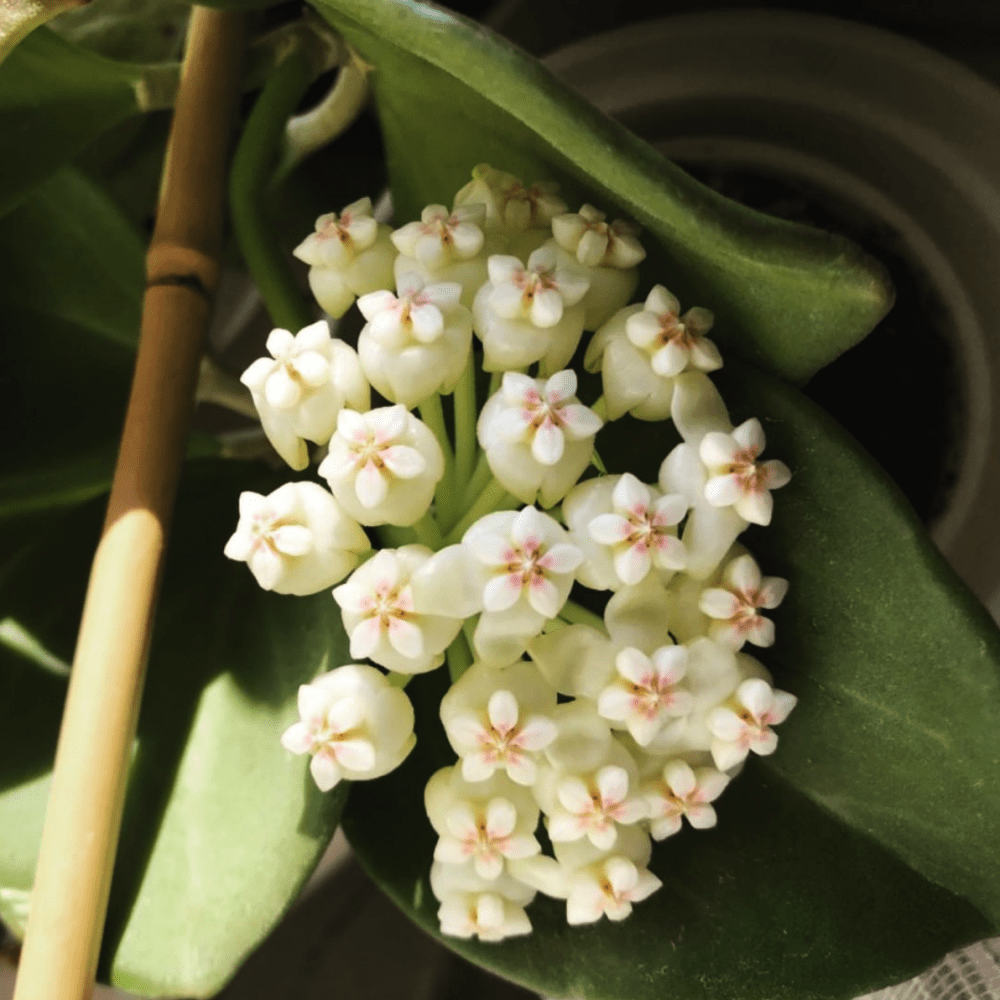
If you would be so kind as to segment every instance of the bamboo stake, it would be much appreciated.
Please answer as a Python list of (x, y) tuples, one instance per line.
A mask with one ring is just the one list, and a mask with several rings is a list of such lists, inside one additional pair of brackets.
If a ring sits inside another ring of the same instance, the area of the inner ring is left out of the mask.
[(227, 162), (245, 45), (245, 15), (195, 7), (192, 11), (187, 48), (160, 195), (157, 223), (147, 259), (147, 288), (134, 379), (103, 534), (94, 558), (64, 714), (15, 994), (16, 1000), (85, 1000), (91, 996), (119, 832), (129, 758), (135, 730), (156, 595), (213, 294), (218, 280)]

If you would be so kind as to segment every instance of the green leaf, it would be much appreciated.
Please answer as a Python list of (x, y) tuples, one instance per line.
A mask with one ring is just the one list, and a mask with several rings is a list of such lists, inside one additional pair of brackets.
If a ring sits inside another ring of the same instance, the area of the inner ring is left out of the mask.
[(142, 244), (108, 197), (81, 175), (66, 168), (49, 179), (12, 212), (0, 220), (0, 306), (3, 310), (5, 333), (0, 351), (3, 384), (0, 393), (0, 419), (8, 433), (4, 467), (0, 477), (0, 517), (35, 509), (75, 503), (97, 494), (108, 487), (123, 419), (139, 327), (144, 277)]
[[(945, 564), (900, 493), (848, 435), (803, 396), (778, 380), (733, 362), (718, 379), (735, 421), (762, 416), (768, 441), (765, 457), (781, 457), (795, 470), (791, 484), (775, 494), (775, 517), (769, 529), (753, 529), (744, 537), (765, 571), (791, 580), (788, 600), (775, 613), (778, 643), (758, 654), (782, 687), (800, 697), (773, 757), (755, 759), (718, 803), (719, 827), (708, 833), (686, 830), (656, 847), (653, 867), (665, 886), (622, 924), (569, 929), (561, 904), (540, 898), (528, 911), (536, 930), (531, 937), (492, 945), (448, 940), (460, 953), (544, 993), (619, 1000), (738, 997), (742, 1000), (839, 1000), (915, 975), (951, 948), (987, 935), (1000, 924), (1000, 860), (995, 849), (1000, 820), (1000, 635), (992, 621)], [(432, 771), (455, 761), (435, 716), (444, 677), (407, 688), (420, 702), (417, 752), (397, 775), (355, 791), (344, 819), (345, 831), (372, 875), (415, 920), (436, 933), (435, 905), (427, 879), (435, 838), (423, 813), (421, 789)], [(674, 429), (625, 420), (604, 430), (597, 444), (611, 467), (653, 481)], [(404, 847), (392, 831), (401, 827), (411, 832)]]
[(753, 528), (746, 536), (748, 548), (760, 555), (766, 571), (792, 580), (788, 599), (775, 614), (779, 641), (761, 657), (801, 700), (779, 751), (767, 765), (847, 824), (873, 836), (923, 876), (969, 899), (996, 926), (1000, 926), (1000, 856), (996, 850), (1000, 813), (1000, 634), (982, 605), (947, 565), (903, 496), (852, 438), (818, 407), (773, 379), (737, 367), (717, 380), (736, 422), (762, 414), (768, 444), (765, 456), (781, 456), (795, 472), (791, 485), (775, 494), (775, 521), (768, 529)]
[(478, 25), (434, 7), (403, 0), (315, 0), (316, 7), (376, 69), (372, 75), (398, 220), (413, 219), (425, 203), (449, 203), (476, 163), (486, 161), (530, 180), (556, 178), (563, 182), (572, 208), (585, 198), (597, 198), (600, 207), (622, 211), (648, 229), (645, 242), (652, 251), (643, 287), (662, 281), (679, 294), (684, 305), (706, 305), (718, 315), (717, 336), (726, 347), (790, 380), (803, 380), (863, 337), (888, 310), (893, 294), (881, 267), (845, 239), (767, 217), (729, 201), (692, 180), (625, 129), (603, 116), (533, 59)]
[[(719, 826), (711, 832), (686, 831), (655, 847), (652, 869), (664, 881), (664, 888), (636, 907), (627, 921), (574, 928), (566, 924), (565, 903), (539, 896), (528, 910), (534, 929), (530, 936), (492, 944), (440, 938), (465, 957), (544, 994), (600, 1000), (839, 1000), (919, 973), (938, 953), (990, 933), (990, 925), (968, 903), (922, 879), (874, 841), (855, 833), (754, 761), (718, 802)], [(423, 810), (423, 784), (437, 768), (455, 762), (436, 716), (445, 677), (419, 677), (406, 688), (417, 706), (418, 745), (410, 760), (385, 780), (355, 787), (343, 819), (344, 831), (368, 871), (397, 904), (430, 933), (440, 937), (428, 875), (436, 838)]]
[(139, 71), (135, 66), (113, 62), (81, 50), (42, 26), (29, 35), (0, 66), (0, 214), (7, 212), (56, 170), (70, 162), (96, 137), (125, 118), (139, 113), (136, 91)]
[[(308, 774), (307, 759), (288, 755), (278, 742), (282, 730), (297, 719), (296, 688), (319, 672), (349, 660), (346, 638), (328, 592), (309, 598), (289, 598), (260, 591), (246, 567), (223, 558), (222, 548), (235, 523), (238, 493), (244, 488), (270, 490), (275, 486), (241, 464), (190, 466), (179, 504), (134, 753), (101, 962), (101, 974), (123, 988), (152, 996), (213, 996), (292, 902), (333, 834), (347, 790), (320, 795)], [(0, 911), (11, 917), (32, 878), (64, 681), (10, 644), (0, 646), (0, 830)], [(54, 656), (69, 659), (103, 502), (73, 512), (1, 572), (0, 621), (12, 620)], [(53, 589), (53, 565), (59, 566), (59, 588)]]

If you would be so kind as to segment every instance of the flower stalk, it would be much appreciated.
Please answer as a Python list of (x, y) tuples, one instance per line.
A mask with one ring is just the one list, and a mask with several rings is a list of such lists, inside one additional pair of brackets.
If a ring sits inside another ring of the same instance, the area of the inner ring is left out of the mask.
[(268, 77), (243, 130), (240, 142), (234, 155), (230, 180), (230, 208), (234, 232), (243, 257), (275, 326), (295, 331), (309, 325), (314, 318), (311, 308), (302, 294), (283, 250), (274, 238), (265, 211), (265, 197), (284, 137), (285, 124), (293, 113), (313, 79), (313, 68), (307, 52), (295, 47)]

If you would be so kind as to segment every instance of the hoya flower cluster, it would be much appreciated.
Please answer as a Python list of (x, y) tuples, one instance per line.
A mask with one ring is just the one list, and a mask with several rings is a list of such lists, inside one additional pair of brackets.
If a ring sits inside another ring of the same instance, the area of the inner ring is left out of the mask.
[[(266, 497), (245, 492), (226, 556), (246, 561), (261, 587), (295, 595), (333, 588), (330, 612), (341, 616), (354, 662), (338, 666), (299, 689), (299, 719), (281, 737), (287, 751), (309, 755), (318, 787), (381, 776), (399, 765), (415, 743), (413, 709), (403, 688), (408, 677), (447, 666), (452, 682), (439, 713), (456, 761), (431, 776), (424, 793), (428, 819), (439, 839), (429, 869), (444, 934), (495, 941), (532, 930), (527, 908), (538, 892), (564, 900), (569, 924), (621, 919), (661, 885), (649, 867), (653, 841), (717, 824), (714, 804), (750, 753), (770, 754), (796, 698), (774, 687), (767, 669), (746, 650), (775, 642), (770, 612), (785, 596), (787, 581), (766, 575), (736, 539), (748, 525), (770, 523), (773, 491), (791, 476), (783, 462), (763, 458), (765, 434), (756, 418), (734, 426), (709, 374), (722, 365), (707, 308), (683, 308), (662, 284), (631, 305), (644, 251), (634, 226), (586, 205), (571, 213), (552, 184), (525, 185), (513, 176), (482, 164), (449, 207), (434, 204), (394, 231), (373, 221), (367, 199), (323, 217), (298, 249), (321, 307), (338, 318), (356, 301), (365, 322), (355, 349), (332, 335), (325, 320), (298, 332), (274, 330), (265, 356), (244, 373), (269, 438), (292, 469), (305, 470), (312, 454), (320, 478), (288, 483)], [(605, 424), (628, 414), (641, 421), (673, 421), (683, 441), (664, 455), (654, 429), (638, 438), (660, 464), (654, 483), (626, 471), (606, 475), (595, 447)], [(600, 375), (604, 396), (585, 402), (572, 362), (589, 330), (583, 367)], [(606, 594), (603, 616), (571, 599), (575, 587)], [(554, 852), (541, 850), (540, 823)], [(441, 395), (453, 394), (450, 422)]]

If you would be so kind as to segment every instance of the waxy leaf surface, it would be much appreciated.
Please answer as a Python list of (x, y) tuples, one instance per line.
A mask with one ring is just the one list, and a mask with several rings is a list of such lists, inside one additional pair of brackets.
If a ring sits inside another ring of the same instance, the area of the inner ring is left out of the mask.
[(845, 239), (761, 215), (727, 200), (692, 180), (635, 136), (594, 109), (536, 61), (481, 26), (433, 6), (402, 0), (315, 0), (316, 7), (374, 69), (371, 77), (382, 127), (397, 220), (412, 220), (427, 203), (447, 203), (468, 179), (473, 165), (483, 161), (521, 176), (526, 181), (560, 179), (573, 212), (585, 198), (615, 216), (623, 214), (642, 225), (650, 259), (645, 270), (652, 282), (665, 282), (687, 304), (709, 304), (718, 316), (717, 336), (722, 345), (788, 379), (803, 380), (867, 334), (891, 305), (892, 292), (880, 266)]
[[(735, 362), (718, 379), (735, 421), (763, 416), (768, 457), (781, 457), (795, 470), (791, 484), (776, 493), (773, 525), (743, 536), (764, 571), (792, 581), (788, 600), (776, 611), (777, 645), (765, 651), (747, 648), (773, 671), (776, 685), (799, 696), (799, 705), (779, 730), (778, 753), (752, 762), (717, 803), (719, 826), (705, 833), (688, 829), (655, 847), (653, 867), (665, 886), (623, 923), (568, 928), (563, 904), (540, 898), (529, 910), (535, 934), (495, 945), (444, 939), (458, 951), (543, 993), (610, 1000), (720, 1000), (838, 1000), (908, 978), (954, 947), (987, 935), (1000, 924), (1000, 864), (995, 847), (1000, 821), (1000, 636), (991, 620), (945, 564), (903, 498), (853, 440), (796, 390)], [(348, 836), (372, 875), (420, 923), (436, 933), (436, 906), (427, 879), (435, 838), (424, 815), (420, 788), (435, 769), (454, 762), (435, 715), (434, 677), (410, 685), (419, 702), (417, 751), (398, 773), (353, 793), (344, 821)], [(656, 427), (626, 419), (603, 430), (596, 443), (612, 472), (631, 470), (650, 483), (675, 436), (669, 426)]]
[[(329, 593), (294, 599), (260, 591), (245, 565), (227, 561), (221, 552), (235, 521), (238, 495), (244, 487), (269, 492), (277, 483), (238, 464), (223, 469), (212, 463), (191, 463), (181, 495), (135, 745), (100, 968), (101, 977), (141, 995), (213, 996), (294, 899), (333, 835), (347, 788), (322, 796), (307, 772), (308, 759), (287, 754), (277, 741), (285, 728), (297, 719), (296, 689), (320, 672), (349, 661), (346, 639)], [(42, 648), (51, 662), (70, 661), (90, 560), (104, 510), (100, 499), (71, 512), (0, 569), (0, 622), (7, 623), (0, 651), (0, 722), (5, 739), (0, 771), (0, 912), (17, 930), (23, 927), (25, 893), (30, 889), (66, 679), (36, 651)], [(52, 567), (59, 566), (60, 587), (52, 593)], [(34, 639), (35, 646), (10, 640), (24, 634)]]

